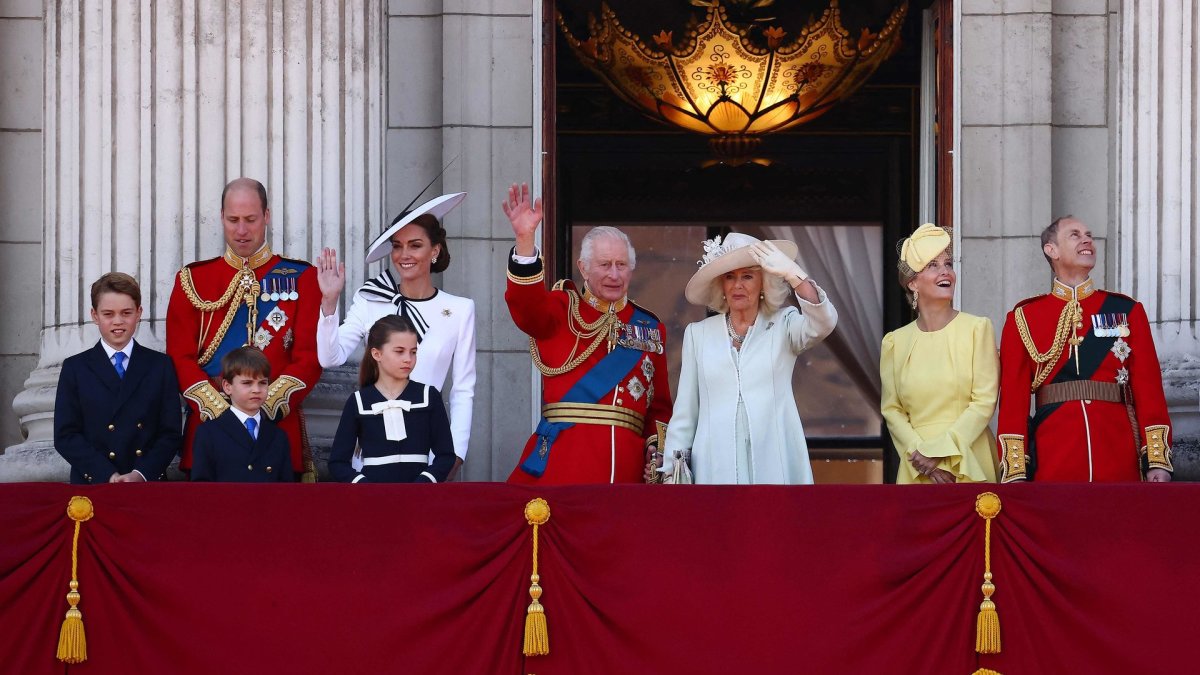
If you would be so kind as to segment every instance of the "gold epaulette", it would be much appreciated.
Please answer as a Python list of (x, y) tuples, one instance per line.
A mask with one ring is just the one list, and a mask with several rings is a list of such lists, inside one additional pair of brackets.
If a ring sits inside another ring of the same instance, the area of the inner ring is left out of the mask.
[(197, 405), (202, 421), (214, 419), (229, 409), (230, 405), (209, 381), (204, 380), (194, 384), (183, 392), (183, 396)]
[(280, 377), (270, 384), (268, 388), (268, 394), (263, 404), (263, 409), (273, 421), (277, 421), (288, 415), (290, 411), (289, 399), (293, 393), (306, 388), (306, 384), (292, 376), (285, 375)]

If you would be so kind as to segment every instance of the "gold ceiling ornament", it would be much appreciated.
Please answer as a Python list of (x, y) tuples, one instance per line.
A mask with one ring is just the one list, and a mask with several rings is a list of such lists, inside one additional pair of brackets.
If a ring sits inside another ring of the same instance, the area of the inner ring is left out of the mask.
[(651, 37), (653, 47), (622, 26), (614, 11), (604, 2), (599, 20), (589, 15), (589, 37), (580, 41), (570, 31), (560, 11), (557, 18), (567, 42), (577, 57), (618, 95), (650, 117), (690, 131), (712, 136), (710, 143), (719, 157), (734, 159), (746, 156), (761, 142), (761, 136), (813, 120), (858, 89), (899, 48), (900, 29), (908, 10), (908, 0), (901, 0), (877, 34), (865, 28), (856, 39), (843, 27), (837, 0), (789, 39), (789, 30), (778, 26), (739, 26), (729, 20), (726, 9), (716, 0), (708, 5), (704, 20), (677, 40), (671, 31), (663, 30)]

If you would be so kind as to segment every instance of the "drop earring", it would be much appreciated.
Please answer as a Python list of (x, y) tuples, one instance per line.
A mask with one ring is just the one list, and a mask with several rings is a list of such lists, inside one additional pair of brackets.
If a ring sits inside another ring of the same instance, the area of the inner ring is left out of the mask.
[(913, 311), (917, 311), (918, 305), (918, 291), (913, 291), (911, 306)]

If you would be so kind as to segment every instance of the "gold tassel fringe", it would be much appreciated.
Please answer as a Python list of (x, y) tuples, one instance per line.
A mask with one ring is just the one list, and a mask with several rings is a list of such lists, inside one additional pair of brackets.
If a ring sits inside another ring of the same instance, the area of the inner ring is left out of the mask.
[(525, 510), (525, 518), (532, 527), (533, 553), (530, 594), (531, 602), (527, 609), (525, 624), (523, 654), (527, 656), (543, 656), (549, 654), (548, 631), (545, 609), (540, 602), (542, 591), (538, 569), (538, 527), (548, 522), (551, 513), (548, 504), (543, 498), (536, 498), (527, 503)]
[(94, 514), (92, 502), (87, 497), (75, 496), (68, 502), (67, 515), (74, 523), (74, 532), (72, 546), (72, 578), (68, 585), (70, 589), (66, 597), (69, 607), (61, 627), (57, 651), (57, 659), (68, 664), (79, 664), (87, 660), (87, 646), (82, 614), (77, 606), (80, 601), (79, 587), (77, 571), (78, 555), (78, 541), (82, 523), (92, 518)]
[(986, 492), (978, 495), (976, 502), (976, 511), (985, 521), (985, 566), (984, 581), (981, 588), (984, 597), (977, 617), (976, 634), (976, 652), (982, 654), (997, 654), (1001, 652), (1001, 637), (999, 620), (995, 604), (991, 597), (995, 590), (995, 586), (992, 582), (993, 577), (990, 567), (990, 538), (991, 522), (1001, 511), (1001, 501), (995, 493)]

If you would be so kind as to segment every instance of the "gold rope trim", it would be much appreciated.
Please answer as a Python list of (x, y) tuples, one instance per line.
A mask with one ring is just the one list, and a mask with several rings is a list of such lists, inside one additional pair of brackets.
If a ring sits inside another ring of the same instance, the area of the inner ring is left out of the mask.
[(532, 527), (533, 551), (530, 594), (531, 602), (527, 609), (525, 624), (523, 654), (527, 656), (541, 656), (549, 654), (547, 623), (544, 609), (539, 601), (542, 593), (538, 571), (538, 527), (545, 524), (550, 519), (550, 510), (547, 502), (541, 498), (535, 498), (526, 504), (524, 514), (527, 521)]
[(984, 597), (977, 618), (976, 652), (982, 654), (998, 654), (1001, 650), (1001, 638), (999, 621), (995, 604), (990, 598), (995, 591), (990, 566), (990, 537), (991, 523), (1001, 510), (1001, 499), (993, 492), (984, 492), (977, 496), (975, 507), (977, 512), (985, 521), (985, 565), (984, 582), (981, 588)]
[(1076, 346), (1082, 342), (1082, 338), (1075, 334), (1075, 329), (1082, 326), (1082, 310), (1078, 300), (1072, 299), (1066, 303), (1060, 315), (1053, 342), (1049, 350), (1043, 353), (1039, 353), (1029, 331), (1022, 307), (1018, 307), (1014, 311), (1018, 331), (1026, 351), (1035, 364), (1035, 376), (1031, 386), (1031, 391), (1036, 391), (1049, 376), (1060, 356), (1066, 343)]
[[(571, 371), (587, 360), (605, 340), (612, 342), (615, 338), (615, 330), (620, 322), (615, 313), (604, 313), (594, 322), (586, 322), (579, 312), (580, 299), (578, 293), (567, 290), (570, 312), (567, 323), (570, 330), (577, 337), (571, 352), (560, 367), (549, 367), (543, 361), (534, 338), (529, 338), (529, 351), (535, 367), (545, 376), (557, 376)], [(576, 356), (581, 340), (592, 340), (584, 352)]]
[[(253, 271), (248, 267), (243, 266), (233, 277), (224, 294), (215, 301), (205, 301), (199, 295), (195, 287), (190, 268), (185, 267), (179, 271), (180, 286), (194, 308), (202, 312), (215, 312), (228, 306), (226, 313), (213, 338), (198, 360), (200, 366), (207, 364), (213, 357), (225, 336), (237, 312), (239, 303), (244, 302), (248, 307), (250, 314), (247, 324), (247, 335), (246, 344), (253, 344), (253, 332), (257, 324), (257, 300), (261, 287)], [(240, 289), (243, 293), (239, 299), (235, 297)]]
[(57, 659), (68, 664), (77, 664), (87, 660), (86, 637), (81, 612), (77, 606), (80, 601), (77, 567), (78, 559), (78, 542), (82, 523), (92, 518), (94, 514), (92, 502), (87, 497), (73, 496), (68, 503), (67, 514), (74, 524), (71, 558), (71, 580), (69, 584), (70, 589), (66, 597), (69, 607), (61, 627), (57, 650)]

